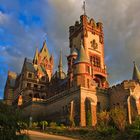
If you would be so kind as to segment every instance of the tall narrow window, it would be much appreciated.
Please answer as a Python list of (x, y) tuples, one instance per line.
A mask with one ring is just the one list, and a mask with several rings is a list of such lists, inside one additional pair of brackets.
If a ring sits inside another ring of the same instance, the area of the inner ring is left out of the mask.
[(86, 72), (90, 73), (90, 67), (88, 66), (86, 66)]
[(96, 56), (93, 56), (93, 65), (97, 67), (100, 67), (100, 57)]
[(30, 88), (31, 88), (31, 83), (27, 83), (27, 87)]
[(101, 106), (100, 102), (97, 102), (97, 112), (100, 112), (101, 110)]
[(88, 78), (87, 81), (87, 86), (89, 89), (90, 85), (89, 83), (90, 83)]

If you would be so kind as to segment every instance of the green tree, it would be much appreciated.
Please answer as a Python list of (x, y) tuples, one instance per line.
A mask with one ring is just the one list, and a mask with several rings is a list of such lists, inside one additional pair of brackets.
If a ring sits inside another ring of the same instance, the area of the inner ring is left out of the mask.
[(21, 112), (17, 110), (16, 110), (12, 107), (2, 103), (1, 101), (0, 103), (0, 139), (3, 140), (15, 140), (16, 138), (16, 132), (21, 132), (19, 131), (23, 128), (21, 124), (22, 120), (21, 122), (22, 117), (21, 116)]
[(126, 114), (125, 110), (121, 107), (116, 107), (110, 111), (110, 115), (115, 125), (120, 131), (124, 131), (125, 130), (126, 122)]
[(41, 127), (43, 130), (48, 126), (48, 122), (46, 121), (41, 121), (40, 123)]
[(105, 111), (101, 111), (103, 112), (98, 113), (97, 117), (99, 125), (106, 127), (107, 127), (109, 122), (110, 118), (109, 112)]
[(92, 116), (90, 110), (88, 110), (86, 116), (86, 122), (87, 126), (92, 126)]

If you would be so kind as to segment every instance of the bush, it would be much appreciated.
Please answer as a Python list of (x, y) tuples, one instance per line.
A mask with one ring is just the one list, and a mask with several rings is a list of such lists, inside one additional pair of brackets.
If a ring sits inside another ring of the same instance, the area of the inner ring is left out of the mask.
[(46, 121), (42, 121), (41, 120), (40, 125), (43, 130), (48, 126), (48, 122)]
[(32, 128), (36, 128), (38, 126), (38, 122), (33, 122), (32, 124)]
[(28, 126), (26, 122), (24, 122), (20, 121), (19, 123), (18, 121), (18, 124), (21, 130), (29, 129), (28, 128)]
[(66, 128), (64, 124), (60, 124), (61, 129), (62, 128)]
[(140, 116), (137, 116), (135, 120), (131, 125), (132, 128), (140, 130)]
[(100, 126), (107, 127), (109, 123), (110, 119), (109, 112), (105, 111), (101, 111), (103, 112), (97, 114), (97, 118), (99, 123), (98, 123)]
[(116, 133), (116, 129), (114, 127), (110, 126), (111, 127), (97, 127), (97, 130), (96, 130), (100, 135), (104, 137), (105, 136), (109, 136), (110, 134), (110, 136), (115, 134)]
[(110, 111), (110, 115), (115, 125), (120, 131), (124, 131), (125, 130), (126, 122), (126, 115), (125, 110), (121, 107), (116, 107)]
[(0, 139), (3, 140), (15, 140), (17, 136), (16, 137), (16, 132), (20, 132), (21, 129), (25, 129), (25, 128), (22, 122), (23, 122), (21, 115), (21, 112), (18, 110), (14, 110), (16, 109), (12, 107), (2, 103), (1, 101), (0, 104)]
[(90, 111), (88, 109), (86, 116), (86, 122), (87, 126), (92, 126), (92, 116)]
[(49, 126), (53, 128), (57, 126), (57, 123), (55, 122), (50, 122)]

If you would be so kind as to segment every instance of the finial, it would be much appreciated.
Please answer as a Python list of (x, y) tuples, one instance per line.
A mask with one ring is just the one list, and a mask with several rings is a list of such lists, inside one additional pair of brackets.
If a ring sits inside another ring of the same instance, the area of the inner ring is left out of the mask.
[(83, 5), (82, 8), (84, 12), (84, 15), (86, 15), (86, 5), (85, 1), (83, 1)]

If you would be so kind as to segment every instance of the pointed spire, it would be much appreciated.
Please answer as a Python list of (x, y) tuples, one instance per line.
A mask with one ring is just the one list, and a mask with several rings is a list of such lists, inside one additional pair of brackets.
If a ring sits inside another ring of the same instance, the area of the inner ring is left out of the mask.
[(83, 1), (83, 6), (82, 7), (84, 14), (85, 16), (86, 14), (86, 3), (87, 2)]
[(40, 51), (40, 52), (43, 56), (44, 58), (46, 56), (49, 61), (50, 55), (47, 47), (46, 40), (43, 42), (43, 45)]
[(140, 73), (138, 68), (136, 64), (135, 65), (135, 61), (133, 62), (134, 64), (133, 75), (132, 79), (138, 81), (140, 81)]
[(75, 63), (80, 62), (88, 62), (89, 64), (89, 61), (84, 48), (83, 45), (83, 43), (81, 43), (81, 47), (78, 53), (78, 56)]
[(62, 58), (62, 50), (60, 50), (60, 52), (59, 63), (58, 67), (60, 73), (61, 72), (63, 71)]
[(38, 53), (39, 55), (38, 50), (38, 48), (36, 48), (36, 49), (33, 61), (34, 64), (37, 64), (38, 58)]

